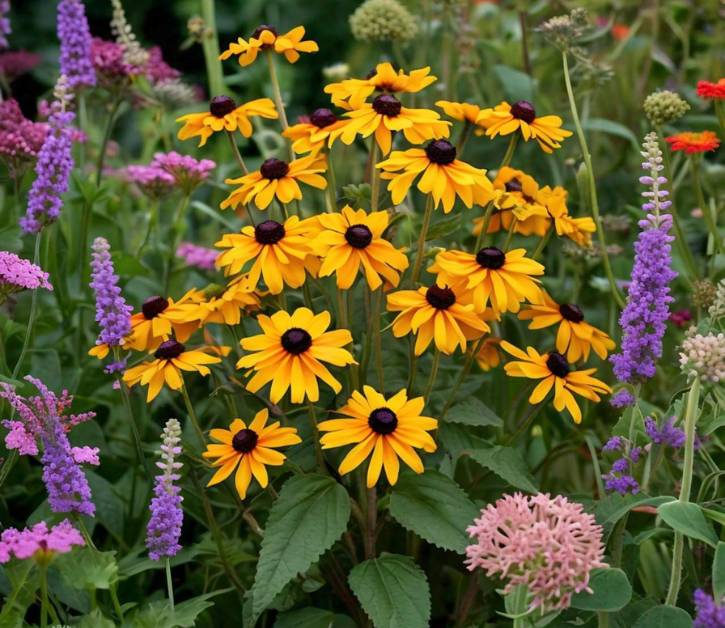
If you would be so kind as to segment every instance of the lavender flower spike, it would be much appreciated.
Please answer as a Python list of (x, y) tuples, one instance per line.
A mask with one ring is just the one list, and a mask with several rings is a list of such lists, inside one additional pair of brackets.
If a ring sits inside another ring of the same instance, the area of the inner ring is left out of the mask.
[(672, 300), (669, 284), (677, 275), (671, 268), (671, 243), (674, 238), (669, 233), (672, 223), (672, 215), (660, 213), (669, 207), (670, 201), (664, 200), (668, 193), (660, 187), (667, 181), (660, 174), (662, 168), (662, 154), (658, 144), (656, 134), (650, 133), (645, 138), (642, 154), (645, 158), (642, 167), (650, 173), (639, 180), (651, 189), (643, 193), (647, 201), (642, 205), (648, 216), (638, 223), (642, 230), (635, 245), (635, 258), (626, 306), (620, 317), (620, 324), (623, 330), (621, 352), (610, 357), (615, 375), (620, 382), (635, 383), (654, 377), (656, 369), (655, 363), (662, 355), (662, 342), (669, 314), (669, 304)]
[(5, 49), (9, 47), (9, 43), (7, 37), (11, 32), (11, 25), (7, 15), (10, 10), (10, 0), (0, 0), (0, 49)]
[(147, 526), (147, 536), (146, 543), (149, 553), (149, 557), (153, 560), (174, 556), (181, 548), (179, 541), (183, 519), (183, 512), (181, 505), (183, 498), (180, 494), (180, 487), (174, 483), (180, 479), (178, 471), (183, 465), (175, 459), (181, 454), (180, 440), (181, 436), (181, 427), (178, 420), (172, 418), (167, 421), (162, 434), (163, 440), (160, 450), (161, 460), (155, 464), (164, 472), (156, 476), (154, 491), (155, 496), (150, 502), (151, 517)]
[(94, 240), (92, 247), (93, 252), (91, 261), (92, 279), (90, 285), (94, 291), (96, 299), (96, 319), (101, 329), (96, 344), (106, 344), (112, 347), (122, 345), (126, 336), (131, 332), (130, 320), (132, 309), (126, 302), (118, 285), (119, 277), (115, 274), (110, 252), (110, 246), (105, 238), (99, 237)]
[(66, 76), (69, 88), (96, 86), (96, 77), (91, 58), (91, 36), (83, 2), (79, 0), (60, 0), (57, 11), (57, 33), (60, 44), (60, 60), (61, 74)]

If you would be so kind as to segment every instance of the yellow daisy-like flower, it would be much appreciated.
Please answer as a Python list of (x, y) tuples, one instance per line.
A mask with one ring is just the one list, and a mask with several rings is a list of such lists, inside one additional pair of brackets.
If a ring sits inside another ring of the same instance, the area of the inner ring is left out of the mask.
[(339, 119), (334, 112), (327, 108), (317, 108), (310, 116), (303, 119), (298, 123), (287, 128), (282, 135), (292, 141), (292, 149), (297, 154), (311, 153), (311, 155), (317, 155), (327, 144), (331, 135), (344, 127), (349, 121), (345, 119)]
[(266, 425), (268, 418), (268, 409), (263, 409), (257, 413), (248, 428), (243, 420), (236, 418), (232, 421), (228, 429), (210, 429), (210, 436), (216, 443), (207, 445), (206, 451), (201, 456), (212, 461), (211, 466), (218, 469), (206, 485), (209, 487), (221, 483), (229, 477), (236, 468), (235, 487), (241, 499), (245, 499), (253, 476), (263, 489), (268, 485), (268, 476), (266, 466), (281, 466), (287, 457), (276, 448), (299, 444), (301, 440), (294, 427), (280, 427), (279, 421)]
[(501, 354), (499, 350), (501, 339), (493, 336), (485, 339), (481, 345), (475, 357), (477, 364), (483, 371), (487, 372), (498, 366), (501, 360)]
[[(200, 350), (187, 350), (183, 344), (173, 339), (162, 342), (153, 354), (155, 359), (127, 369), (123, 376), (124, 382), (130, 387), (137, 384), (148, 385), (147, 402), (152, 401), (160, 392), (164, 384), (168, 385), (172, 390), (180, 390), (184, 384), (181, 371), (194, 371), (206, 376), (212, 371), (205, 365), (222, 362), (220, 357), (209, 355)], [(224, 355), (229, 351), (229, 347), (220, 347), (215, 351)]]
[(562, 147), (560, 142), (567, 137), (571, 136), (572, 132), (562, 128), (562, 120), (559, 116), (553, 115), (537, 117), (535, 108), (529, 101), (521, 100), (512, 105), (504, 101), (494, 108), (482, 110), (476, 123), (486, 127), (485, 135), (492, 138), (498, 135), (508, 135), (519, 130), (524, 140), (535, 139), (543, 151), (547, 153), (552, 153), (553, 149)]
[(444, 213), (449, 213), (452, 209), (457, 195), (469, 209), (475, 203), (484, 205), (495, 196), (492, 184), (486, 176), (486, 170), (476, 168), (456, 158), (456, 149), (449, 141), (442, 139), (430, 142), (425, 148), (415, 148), (404, 151), (393, 151), (388, 159), (377, 164), (377, 168), (382, 169), (381, 178), (390, 180), (388, 187), (394, 204), (401, 203), (417, 176), (421, 175), (416, 187), (425, 194), (431, 194), (437, 207), (442, 201)]
[(238, 130), (244, 137), (252, 137), (253, 128), (250, 117), (256, 116), (268, 119), (276, 119), (278, 115), (273, 101), (268, 98), (261, 98), (243, 104), (237, 107), (232, 99), (226, 96), (216, 96), (210, 102), (209, 112), (187, 114), (176, 119), (176, 122), (184, 123), (178, 134), (178, 139), (184, 140), (194, 137), (200, 137), (198, 147), (204, 146), (211, 135), (216, 132), (225, 131), (234, 132)]
[(320, 400), (317, 379), (321, 379), (338, 394), (342, 386), (322, 363), (328, 363), (339, 367), (356, 363), (352, 355), (342, 348), (352, 342), (350, 331), (343, 329), (326, 332), (332, 320), (328, 311), (316, 315), (306, 307), (299, 307), (291, 314), (281, 310), (270, 316), (260, 315), (257, 319), (264, 333), (242, 339), (240, 344), (244, 350), (250, 352), (237, 362), (237, 368), (257, 371), (247, 384), (247, 389), (254, 393), (272, 381), (270, 396), (271, 403), (278, 403), (290, 388), (292, 403), (303, 403), (306, 398), (313, 402)]
[[(465, 122), (473, 125), (477, 125), (479, 116), (481, 112), (481, 108), (477, 105), (465, 102), (459, 102), (440, 100), (435, 103), (437, 107), (443, 110), (448, 117), (458, 121)], [(475, 131), (477, 135), (483, 134), (485, 130), (480, 128)]]
[(326, 213), (317, 216), (322, 229), (312, 245), (315, 252), (323, 260), (318, 275), (324, 277), (335, 273), (338, 288), (349, 289), (356, 278), (361, 266), (371, 290), (377, 290), (382, 284), (381, 274), (387, 283), (394, 287), (399, 284), (400, 275), (409, 265), (408, 257), (382, 237), (390, 222), (386, 211), (367, 213), (361, 209), (356, 210), (346, 205), (339, 213)]
[(326, 432), (320, 439), (323, 449), (329, 449), (354, 444), (338, 468), (340, 475), (350, 473), (370, 457), (366, 482), (368, 489), (375, 486), (384, 467), (388, 482), (392, 485), (396, 484), (399, 475), (400, 459), (416, 473), (421, 474), (424, 470), (423, 463), (415, 449), (421, 449), (427, 453), (433, 453), (438, 447), (428, 431), (437, 429), (438, 423), (436, 419), (421, 415), (425, 405), (423, 397), (408, 399), (405, 388), (388, 399), (369, 386), (363, 386), (363, 393), (353, 392), (347, 403), (339, 412), (346, 417), (320, 422), (319, 431)]
[(236, 42), (232, 42), (226, 50), (222, 52), (219, 58), (224, 61), (233, 55), (238, 55), (238, 63), (243, 67), (252, 64), (256, 59), (260, 51), (270, 49), (279, 54), (283, 54), (289, 63), (295, 63), (300, 57), (300, 52), (310, 53), (319, 51), (317, 43), (311, 40), (302, 41), (306, 31), (303, 26), (299, 26), (282, 35), (278, 34), (276, 28), (270, 25), (263, 24), (256, 28), (248, 40), (239, 37)]
[(324, 89), (325, 93), (331, 94), (332, 103), (343, 109), (358, 109), (372, 93), (376, 91), (391, 93), (417, 93), (437, 80), (436, 76), (430, 75), (430, 66), (414, 70), (407, 74), (402, 70), (396, 71), (388, 61), (377, 65), (374, 72), (365, 79), (347, 79), (340, 82), (327, 85)]
[(588, 360), (591, 348), (602, 359), (606, 358), (609, 351), (615, 348), (615, 343), (607, 334), (586, 322), (581, 308), (575, 304), (558, 304), (543, 290), (541, 302), (532, 304), (518, 314), (518, 318), (522, 320), (530, 320), (529, 329), (541, 329), (554, 325), (559, 325), (556, 340), (556, 348), (558, 352), (565, 354), (569, 362), (576, 362), (581, 359)]
[(434, 263), (428, 270), (439, 275), (439, 281), (455, 286), (470, 293), (470, 298), (477, 312), (483, 312), (490, 300), (492, 308), (497, 315), (507, 311), (518, 312), (522, 301), (526, 300), (537, 302), (540, 297), (539, 280), (534, 277), (544, 275), (544, 265), (526, 257), (526, 250), (522, 248), (504, 252), (496, 247), (484, 247), (475, 254), (452, 250), (439, 253)]
[(224, 268), (227, 275), (234, 275), (240, 273), (248, 262), (255, 260), (247, 274), (249, 288), (255, 290), (262, 277), (271, 294), (280, 294), (285, 284), (293, 288), (301, 287), (306, 277), (306, 269), (312, 261), (312, 250), (310, 243), (318, 231), (317, 221), (308, 219), (302, 221), (296, 216), (292, 216), (282, 224), (272, 220), (263, 221), (255, 226), (244, 226), (238, 234), (225, 234), (214, 246), (226, 249), (218, 257), (216, 262), (217, 268)]
[(188, 312), (185, 307), (190, 304), (196, 304), (202, 301), (204, 297), (202, 292), (192, 289), (176, 302), (171, 298), (166, 298), (159, 296), (152, 296), (145, 300), (140, 311), (131, 316), (131, 333), (123, 348), (139, 351), (153, 351), (164, 341), (169, 339), (172, 334), (181, 342), (185, 342), (199, 326), (198, 320), (187, 316)]
[(242, 312), (254, 312), (261, 308), (260, 296), (252, 286), (247, 275), (242, 275), (229, 283), (226, 287), (213, 284), (204, 290), (205, 300), (198, 303), (191, 303), (183, 306), (171, 316), (172, 321), (177, 317), (184, 320), (198, 320), (201, 325), (212, 323), (231, 325), (236, 325), (240, 323)]
[(566, 357), (557, 352), (539, 354), (533, 347), (528, 347), (526, 352), (503, 340), (500, 347), (519, 360), (509, 362), (503, 367), (508, 376), (542, 380), (534, 389), (529, 398), (529, 403), (534, 404), (540, 403), (553, 388), (554, 392), (554, 406), (559, 413), (566, 408), (576, 424), (581, 423), (582, 415), (573, 393), (595, 402), (601, 401), (599, 394), (611, 394), (611, 388), (604, 382), (591, 376), (597, 369), (588, 369), (580, 371), (572, 371)]
[(585, 217), (575, 218), (569, 215), (566, 202), (568, 194), (566, 190), (560, 186), (551, 187), (545, 185), (540, 191), (538, 197), (545, 207), (549, 218), (546, 222), (546, 226), (542, 234), (540, 227), (537, 231), (537, 235), (543, 236), (552, 219), (557, 235), (567, 237), (583, 247), (590, 247), (592, 234), (596, 232), (596, 224), (591, 217)]
[(421, 355), (434, 339), (438, 350), (450, 356), (458, 346), (465, 353), (467, 341), (475, 339), (490, 331), (489, 327), (475, 311), (471, 304), (463, 305), (454, 289), (434, 284), (428, 288), (422, 287), (417, 290), (403, 290), (389, 294), (387, 298), (387, 310), (400, 312), (393, 323), (393, 334), (398, 338), (410, 333), (417, 334), (414, 351), (416, 356)]
[(302, 199), (302, 193), (298, 181), (319, 189), (325, 189), (328, 181), (318, 173), (326, 172), (326, 165), (324, 156), (311, 155), (289, 162), (274, 158), (265, 159), (259, 170), (235, 179), (226, 179), (225, 183), (231, 185), (238, 185), (220, 205), (221, 209), (243, 205), (253, 202), (260, 209), (266, 209), (275, 197), (283, 204)]

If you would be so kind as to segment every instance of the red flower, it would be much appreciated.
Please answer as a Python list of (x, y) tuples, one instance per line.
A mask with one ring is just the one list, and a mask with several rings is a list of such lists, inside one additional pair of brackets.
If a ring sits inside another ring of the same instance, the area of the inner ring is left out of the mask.
[(626, 39), (630, 32), (630, 27), (624, 24), (618, 24), (613, 25), (611, 32), (613, 38), (619, 41)]
[(697, 94), (700, 98), (707, 99), (714, 99), (721, 100), (725, 99), (725, 78), (721, 78), (717, 83), (702, 80), (697, 82)]
[(718, 137), (713, 131), (704, 131), (702, 132), (683, 132), (666, 138), (666, 140), (671, 146), (672, 151), (684, 151), (689, 154), (712, 151), (716, 150), (720, 144)]

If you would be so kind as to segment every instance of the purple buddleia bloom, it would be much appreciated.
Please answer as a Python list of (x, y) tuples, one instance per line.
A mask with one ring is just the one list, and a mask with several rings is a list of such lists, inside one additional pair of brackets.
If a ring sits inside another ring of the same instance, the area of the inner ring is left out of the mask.
[(635, 494), (639, 492), (639, 485), (637, 481), (631, 474), (632, 466), (638, 462), (643, 452), (642, 447), (634, 447), (629, 440), (620, 436), (612, 436), (602, 448), (602, 452), (620, 452), (621, 456), (612, 463), (609, 472), (602, 475), (605, 490), (609, 492), (616, 492), (622, 495), (629, 494)]
[(8, 48), (9, 44), (7, 37), (11, 32), (11, 25), (8, 16), (10, 9), (10, 0), (0, 0), (0, 49)]
[(90, 285), (94, 291), (96, 302), (96, 320), (101, 329), (96, 344), (105, 344), (113, 347), (122, 345), (126, 336), (131, 332), (131, 326), (130, 319), (133, 307), (127, 305), (118, 283), (119, 277), (115, 274), (108, 241), (104, 238), (99, 237), (94, 240), (92, 247), (93, 252), (91, 261), (92, 279)]
[(157, 560), (174, 556), (181, 548), (179, 541), (183, 520), (183, 511), (181, 505), (183, 498), (180, 494), (180, 487), (175, 484), (181, 477), (178, 472), (182, 465), (177, 459), (181, 452), (180, 442), (181, 434), (181, 427), (177, 419), (168, 419), (162, 435), (163, 441), (160, 447), (161, 460), (156, 463), (163, 472), (156, 476), (153, 497), (150, 504), (151, 517), (148, 523), (146, 543), (151, 560)]
[(614, 407), (619, 409), (630, 406), (635, 404), (636, 400), (632, 393), (627, 389), (625, 388), (618, 391), (611, 397), (609, 401), (610, 405)]
[(651, 439), (653, 443), (674, 448), (680, 448), (684, 445), (686, 438), (685, 431), (673, 425), (677, 417), (673, 416), (663, 422), (662, 426), (658, 427), (657, 423), (652, 417), (646, 417), (644, 421), (646, 434)]
[(697, 589), (694, 594), (694, 599), (696, 611), (696, 616), (693, 624), (693, 628), (725, 628), (725, 599), (720, 600), (720, 605), (702, 589)]
[(96, 82), (96, 77), (91, 57), (91, 36), (83, 2), (79, 0), (60, 0), (57, 11), (57, 35), (60, 42), (60, 64), (61, 74), (66, 76), (70, 88), (95, 86)]
[(603, 476), (605, 483), (605, 490), (609, 492), (616, 492), (621, 495), (632, 494), (637, 494), (639, 491), (639, 484), (631, 475), (623, 474), (618, 475), (610, 472), (610, 473)]
[(619, 436), (613, 436), (606, 442), (602, 449), (604, 451), (618, 451), (624, 447), (623, 439)]

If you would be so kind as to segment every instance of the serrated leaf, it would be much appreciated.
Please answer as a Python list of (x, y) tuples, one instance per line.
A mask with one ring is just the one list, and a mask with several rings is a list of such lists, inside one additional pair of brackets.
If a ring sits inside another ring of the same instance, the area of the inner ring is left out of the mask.
[(154, 602), (140, 609), (127, 618), (122, 626), (130, 628), (190, 628), (197, 625), (197, 619), (199, 615), (214, 604), (209, 599), (229, 591), (231, 589), (223, 589), (189, 599), (175, 605), (173, 611), (167, 600)]
[(482, 401), (475, 397), (470, 397), (455, 404), (447, 413), (444, 420), (448, 422), (459, 423), (474, 426), (488, 426), (501, 427), (503, 423), (502, 419)]
[(460, 487), (451, 479), (436, 471), (431, 470), (419, 475), (409, 472), (401, 474), (399, 481), (393, 488), (389, 504), (390, 513), (402, 526), (414, 532), (429, 542), (442, 548), (463, 554), (470, 540), (465, 532), (466, 526), (471, 525), (479, 510)]
[(355, 628), (355, 624), (351, 618), (345, 615), (337, 614), (332, 611), (309, 607), (278, 614), (273, 628)]
[(585, 591), (573, 595), (571, 606), (581, 610), (614, 612), (621, 609), (629, 603), (632, 595), (632, 587), (626, 575), (621, 569), (610, 568), (593, 569), (590, 579), (589, 586), (593, 591), (591, 594)]
[(473, 450), (469, 452), (471, 458), (497, 475), (513, 486), (535, 494), (538, 490), (526, 464), (519, 451), (511, 447), (495, 446), (490, 448)]
[(696, 504), (687, 502), (674, 501), (662, 505), (658, 507), (657, 511), (665, 523), (666, 523), (676, 531), (688, 537), (702, 541), (715, 548), (719, 540), (712, 526), (707, 520), (700, 507)]
[(101, 552), (90, 548), (86, 547), (58, 556), (53, 563), (64, 579), (70, 586), (81, 589), (108, 589), (118, 581), (118, 567), (115, 557), (115, 551)]
[(82, 617), (78, 621), (77, 626), (80, 628), (114, 628), (115, 626), (114, 622), (104, 616), (99, 609), (95, 609), (88, 614)]
[(725, 542), (720, 541), (717, 545), (712, 567), (712, 585), (714, 597), (717, 600), (722, 599), (725, 595)]
[(360, 602), (363, 609), (372, 621), (375, 628), (427, 628), (429, 624), (431, 606), (429, 586), (425, 574), (410, 557), (393, 554), (383, 553), (379, 558), (368, 560), (355, 566), (349, 574), (348, 581), (352, 591)]
[(665, 605), (661, 605), (649, 609), (638, 618), (633, 627), (634, 628), (691, 628), (692, 624), (692, 620), (689, 614), (682, 609), (676, 607)]
[(290, 478), (284, 485), (270, 512), (265, 529), (253, 589), (253, 615), (258, 617), (292, 578), (308, 569), (345, 532), (350, 514), (350, 504), (347, 492), (342, 486), (329, 477), (313, 474)]

